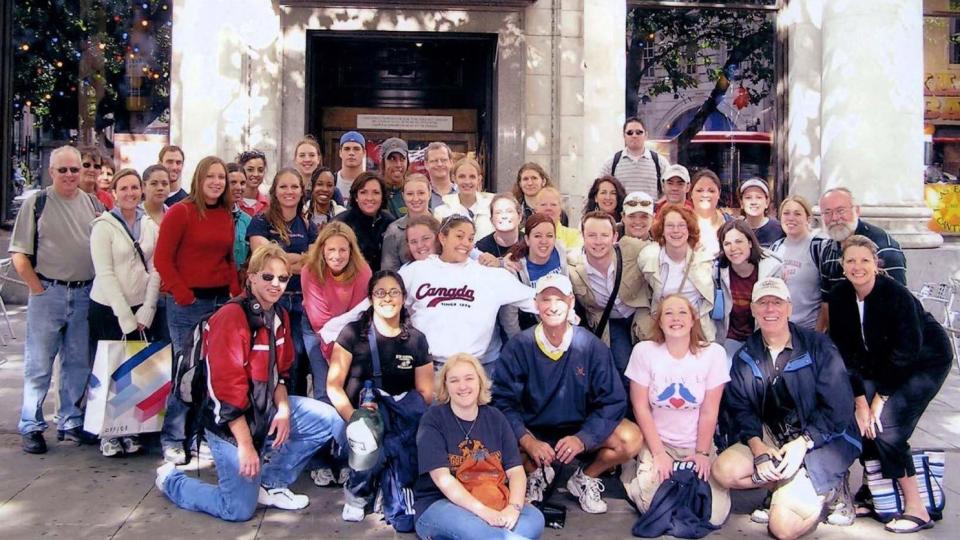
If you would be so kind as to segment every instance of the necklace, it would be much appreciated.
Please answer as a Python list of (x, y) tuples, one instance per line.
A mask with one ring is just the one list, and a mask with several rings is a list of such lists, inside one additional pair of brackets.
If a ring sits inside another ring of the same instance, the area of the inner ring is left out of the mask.
[(451, 411), (457, 424), (464, 436), (464, 441), (471, 441), (470, 435), (476, 424), (479, 417), (479, 410), (477, 416), (472, 423), (469, 429), (465, 430), (460, 420), (451, 408)]

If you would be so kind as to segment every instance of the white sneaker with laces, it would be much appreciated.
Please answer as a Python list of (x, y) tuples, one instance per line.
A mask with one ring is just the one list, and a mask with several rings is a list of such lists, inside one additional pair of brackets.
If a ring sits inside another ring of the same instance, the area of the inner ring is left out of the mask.
[(129, 436), (125, 437), (120, 437), (120, 444), (122, 445), (124, 453), (129, 454), (133, 454), (140, 451), (142, 447), (138, 436)]
[(170, 462), (167, 462), (156, 469), (156, 475), (155, 484), (158, 490), (165, 494), (164, 485), (166, 480), (175, 469), (176, 465)]
[(186, 463), (187, 459), (185, 451), (181, 448), (177, 447), (169, 447), (163, 449), (163, 456), (165, 461), (174, 465), (182, 465)]
[(119, 439), (115, 438), (108, 439), (100, 439), (100, 450), (103, 456), (108, 457), (114, 457), (122, 454), (123, 448)]
[(288, 510), (297, 510), (305, 508), (309, 503), (309, 498), (305, 495), (301, 495), (295, 494), (286, 488), (275, 488), (267, 489), (261, 485), (258, 495), (258, 503), (265, 506)]
[(339, 485), (345, 485), (349, 477), (350, 472), (349, 468), (345, 466), (339, 472), (336, 483)]
[(320, 468), (311, 471), (310, 475), (315, 485), (319, 487), (327, 487), (334, 483), (335, 481), (332, 470), (329, 468)]
[(553, 468), (549, 466), (543, 466), (530, 473), (527, 475), (526, 500), (528, 503), (537, 502), (542, 502), (546, 491), (555, 476), (555, 472)]
[(365, 516), (364, 508), (351, 505), (347, 503), (343, 507), (341, 516), (343, 521), (350, 522), (362, 522)]
[(605, 513), (607, 510), (607, 504), (602, 500), (601, 495), (605, 488), (603, 484), (599, 479), (587, 476), (583, 472), (582, 468), (578, 468), (575, 473), (571, 476), (567, 483), (567, 488), (569, 492), (578, 498), (581, 507), (585, 512), (594, 514)]

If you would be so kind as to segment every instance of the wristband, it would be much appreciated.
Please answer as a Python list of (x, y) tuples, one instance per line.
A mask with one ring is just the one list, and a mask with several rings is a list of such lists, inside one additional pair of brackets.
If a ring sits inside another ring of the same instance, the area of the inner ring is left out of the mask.
[(754, 463), (755, 467), (767, 462), (771, 461), (771, 456), (768, 454), (764, 453), (754, 458)]

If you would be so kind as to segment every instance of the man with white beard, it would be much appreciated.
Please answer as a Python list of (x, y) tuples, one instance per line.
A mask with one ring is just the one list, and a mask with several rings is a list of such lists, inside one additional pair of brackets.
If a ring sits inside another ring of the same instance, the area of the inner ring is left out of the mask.
[[(827, 190), (820, 198), (819, 203), (823, 224), (823, 231), (828, 237), (814, 239), (810, 247), (813, 259), (819, 269), (821, 293), (825, 295), (832, 289), (835, 284), (845, 279), (841, 263), (841, 246), (846, 239), (855, 234), (868, 237), (879, 247), (878, 256), (882, 267), (892, 279), (906, 286), (906, 260), (899, 243), (881, 228), (860, 219), (860, 207), (855, 202), (853, 195), (849, 189), (840, 187)], [(821, 318), (816, 325), (820, 331), (826, 328), (825, 309), (821, 309)]]

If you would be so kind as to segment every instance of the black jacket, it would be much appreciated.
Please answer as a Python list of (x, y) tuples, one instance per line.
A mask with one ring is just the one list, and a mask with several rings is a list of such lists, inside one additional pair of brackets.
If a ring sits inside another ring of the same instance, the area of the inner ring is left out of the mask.
[[(817, 493), (822, 495), (838, 484), (861, 451), (860, 437), (854, 414), (854, 397), (843, 361), (837, 349), (826, 336), (789, 323), (792, 345), (791, 356), (782, 373), (787, 389), (796, 405), (801, 428), (814, 442), (814, 448), (808, 451), (803, 463)], [(762, 411), (768, 385), (760, 362), (769, 362), (760, 331), (755, 331), (734, 356), (730, 382), (726, 388), (726, 404), (731, 415), (736, 439), (745, 444), (753, 437), (763, 437)]]
[(846, 280), (839, 283), (824, 300), (829, 304), (830, 335), (836, 344), (850, 373), (851, 383), (856, 396), (864, 395), (863, 379), (875, 381), (879, 394), (890, 395), (905, 381), (910, 373), (927, 368), (940, 373), (953, 361), (953, 351), (945, 330), (924, 308), (918, 299), (907, 289), (891, 278), (879, 274), (872, 292), (864, 299), (864, 322), (862, 333), (854, 286)]
[(708, 483), (698, 478), (693, 469), (676, 470), (657, 490), (648, 510), (644, 512), (632, 528), (632, 534), (638, 537), (653, 538), (668, 535), (678, 538), (702, 538), (718, 528), (710, 523), (712, 508), (712, 493)]
[(394, 221), (394, 217), (388, 212), (381, 210), (376, 217), (367, 216), (355, 205), (350, 207), (347, 211), (337, 215), (334, 219), (345, 223), (350, 226), (356, 235), (359, 247), (366, 261), (374, 273), (380, 269), (382, 253), (383, 238), (389, 225)]

